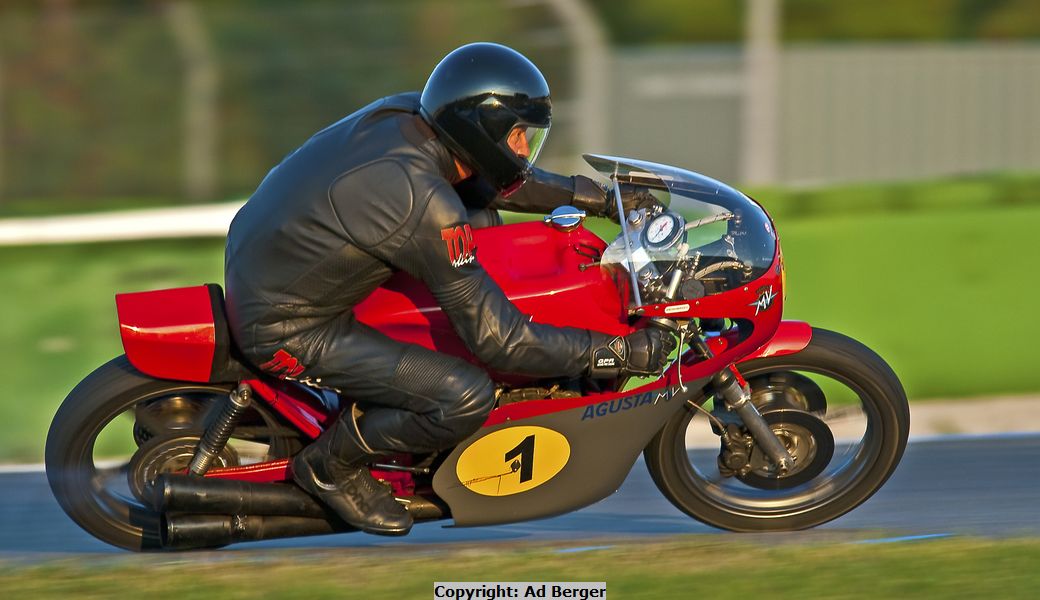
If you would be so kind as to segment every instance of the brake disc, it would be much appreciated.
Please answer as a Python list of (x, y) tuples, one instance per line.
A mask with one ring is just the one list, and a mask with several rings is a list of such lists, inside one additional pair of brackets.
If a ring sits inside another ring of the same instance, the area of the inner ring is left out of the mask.
[(825, 413), (827, 409), (826, 396), (815, 382), (802, 374), (790, 371), (778, 371), (757, 376), (747, 380), (751, 388), (752, 401), (760, 411), (784, 408), (798, 409), (812, 413), (821, 414)]
[(811, 413), (802, 410), (790, 409), (765, 410), (762, 415), (769, 427), (786, 448), (794, 460), (794, 466), (785, 475), (778, 475), (770, 460), (765, 456), (756, 444), (752, 449), (749, 462), (750, 470), (742, 475), (738, 474), (737, 478), (749, 486), (766, 490), (778, 490), (792, 488), (807, 482), (821, 474), (832, 459), (834, 452), (834, 440), (832, 432), (823, 420)]

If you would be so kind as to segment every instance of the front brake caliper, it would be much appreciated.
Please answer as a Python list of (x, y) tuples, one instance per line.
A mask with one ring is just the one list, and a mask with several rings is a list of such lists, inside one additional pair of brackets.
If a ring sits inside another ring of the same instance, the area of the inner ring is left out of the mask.
[(750, 457), (754, 444), (753, 440), (742, 427), (736, 424), (731, 423), (726, 425), (725, 431), (721, 436), (721, 449), (718, 458), (718, 466), (720, 474), (725, 477), (744, 476), (751, 470)]

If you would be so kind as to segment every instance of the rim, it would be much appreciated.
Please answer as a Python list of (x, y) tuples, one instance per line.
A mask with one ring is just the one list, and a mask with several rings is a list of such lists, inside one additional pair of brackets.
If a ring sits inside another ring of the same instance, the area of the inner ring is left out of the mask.
[(723, 477), (718, 470), (719, 443), (716, 435), (713, 447), (704, 447), (705, 432), (710, 433), (710, 422), (698, 411), (689, 411), (679, 430), (686, 433), (675, 437), (675, 454), (690, 491), (719, 510), (736, 515), (760, 518), (788, 516), (814, 510), (837, 500), (868, 476), (883, 449), (883, 435), (877, 435), (883, 428), (880, 399), (845, 375), (835, 370), (805, 365), (793, 365), (786, 367), (770, 366), (744, 372), (746, 378), (785, 371), (792, 371), (813, 381), (824, 390), (827, 403), (825, 410), (812, 413), (827, 425), (834, 437), (833, 457), (818, 475), (803, 483), (782, 489), (772, 490), (747, 485), (737, 477)]
[[(105, 520), (108, 525), (125, 534), (144, 535), (144, 547), (158, 545), (159, 515), (135, 496), (128, 477), (133, 470), (132, 461), (138, 454), (138, 443), (144, 452), (158, 440), (169, 438), (172, 442), (201, 434), (211, 411), (221, 406), (220, 400), (229, 392), (229, 388), (198, 386), (163, 390), (139, 396), (98, 415), (93, 429), (78, 448), (70, 448), (68, 466), (73, 469), (74, 490), (86, 490), (78, 493), (85, 508)], [(276, 434), (280, 427), (276, 420), (260, 406), (252, 405), (243, 417), (243, 423), (259, 422), (259, 426), (244, 426), (241, 436), (238, 427), (227, 445), (233, 451), (222, 453), (224, 463), (241, 458), (241, 465), (287, 455), (287, 440)], [(139, 407), (173, 399), (190, 409), (172, 421), (172, 428), (157, 432), (153, 421), (151, 435), (143, 435), (135, 420)], [(179, 453), (165, 453), (172, 457), (167, 465), (150, 464), (146, 471), (151, 474), (176, 470), (183, 460)]]

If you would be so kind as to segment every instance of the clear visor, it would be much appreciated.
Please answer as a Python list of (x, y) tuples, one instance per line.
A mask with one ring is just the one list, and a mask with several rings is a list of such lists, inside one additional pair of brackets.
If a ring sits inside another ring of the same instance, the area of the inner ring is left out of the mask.
[(507, 143), (514, 153), (523, 158), (533, 165), (539, 155), (547, 137), (550, 127), (541, 128), (530, 126), (517, 126), (510, 133), (507, 139)]

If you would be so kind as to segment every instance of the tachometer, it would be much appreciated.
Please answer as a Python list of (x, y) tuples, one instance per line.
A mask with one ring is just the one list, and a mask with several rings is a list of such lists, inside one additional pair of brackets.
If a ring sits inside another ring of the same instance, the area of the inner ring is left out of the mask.
[(671, 213), (666, 212), (653, 218), (646, 226), (644, 230), (644, 242), (647, 247), (654, 250), (663, 250), (668, 248), (675, 244), (681, 237), (684, 232), (683, 225), (679, 217)]

